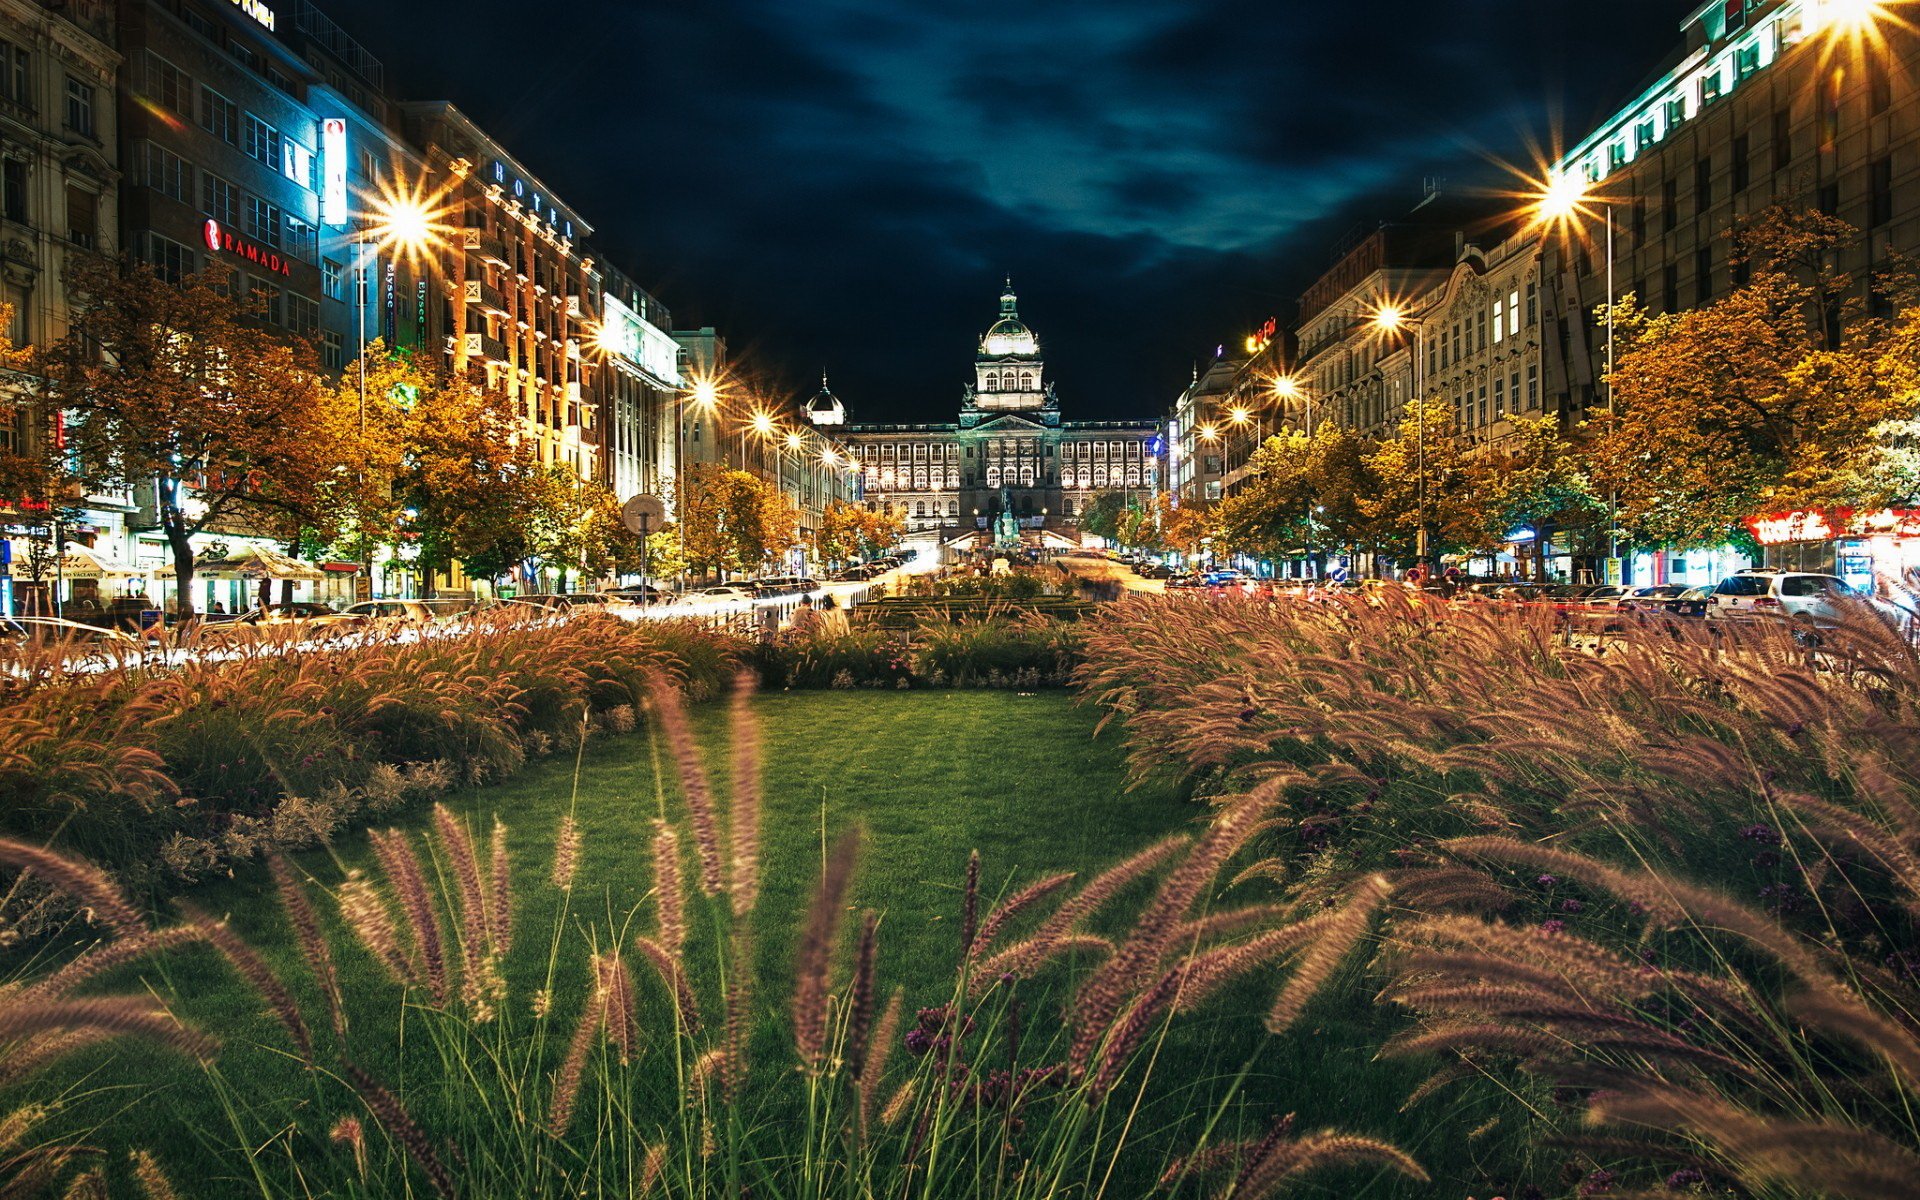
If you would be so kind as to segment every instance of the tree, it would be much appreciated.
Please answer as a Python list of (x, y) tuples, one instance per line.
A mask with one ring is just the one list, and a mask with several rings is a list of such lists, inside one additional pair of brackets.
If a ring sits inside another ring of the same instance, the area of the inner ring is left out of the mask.
[(1116, 543), (1120, 541), (1121, 521), (1128, 507), (1128, 499), (1124, 492), (1116, 490), (1104, 490), (1095, 493), (1087, 500), (1079, 517), (1079, 527), (1084, 532)]
[(862, 506), (835, 498), (826, 504), (814, 533), (812, 548), (816, 558), (825, 563), (842, 563), (857, 557), (861, 550), (863, 533), (867, 528), (867, 514)]
[(67, 283), (74, 305), (68, 333), (38, 358), (42, 392), (51, 409), (69, 413), (67, 448), (83, 482), (94, 489), (153, 489), (157, 521), (173, 554), (181, 610), (191, 612), (192, 536), (208, 528), (226, 526), (266, 510), (285, 513), (299, 506), (341, 462), (323, 416), (322, 389), (308, 344), (286, 341), (250, 318), (220, 275), (190, 276), (175, 286), (133, 260), (82, 259), (73, 263)]
[(1374, 447), (1355, 431), (1324, 421), (1310, 435), (1290, 429), (1267, 439), (1250, 460), (1251, 470), (1236, 494), (1220, 502), (1212, 514), (1217, 536), (1234, 550), (1265, 556), (1283, 556), (1310, 549), (1320, 552), (1343, 546), (1378, 549), (1383, 523), (1370, 514), (1369, 499), (1377, 494), (1380, 485), (1368, 458)]
[(458, 562), (470, 577), (497, 579), (515, 570), (530, 555), (529, 526), (542, 484), (540, 468), (527, 444), (517, 439), (518, 421), (511, 400), (503, 394), (483, 391), (464, 380), (432, 376), (430, 387), (418, 392), (403, 413), (399, 472), (393, 491), (404, 512), (406, 534), (418, 548), (418, 562), (426, 579)]
[(698, 464), (686, 471), (677, 488), (676, 523), (681, 533), (681, 551), (691, 569), (701, 573), (743, 571), (757, 568), (798, 544), (798, 513), (784, 493), (756, 475), (715, 464)]
[(1609, 379), (1614, 412), (1593, 417), (1595, 483), (1617, 493), (1621, 524), (1650, 541), (1679, 548), (1716, 545), (1743, 537), (1746, 517), (1772, 510), (1847, 504), (1884, 504), (1903, 488), (1896, 434), (1915, 414), (1920, 317), (1910, 302), (1892, 319), (1869, 319), (1857, 312), (1852, 278), (1832, 267), (1858, 238), (1857, 231), (1830, 216), (1774, 208), (1735, 229), (1735, 260), (1751, 268), (1750, 281), (1715, 303), (1678, 313), (1648, 315), (1629, 297), (1612, 314), (1623, 345)]
[(1364, 455), (1374, 486), (1359, 502), (1359, 512), (1373, 548), (1400, 560), (1416, 555), (1423, 512), (1430, 556), (1476, 541), (1453, 405), (1441, 396), (1431, 396), (1407, 402), (1397, 425)]
[(1586, 464), (1572, 443), (1561, 434), (1555, 417), (1513, 419), (1513, 433), (1486, 447), (1466, 465), (1466, 493), (1470, 498), (1478, 548), (1490, 548), (1504, 542), (1508, 534), (1521, 527), (1532, 528), (1533, 578), (1544, 580), (1546, 553), (1551, 527), (1583, 522), (1602, 509), (1587, 474)]
[(1190, 557), (1199, 556), (1220, 532), (1215, 506), (1205, 502), (1189, 500), (1171, 505), (1163, 529), (1163, 537), (1167, 549)]
[(863, 511), (858, 537), (860, 553), (865, 557), (874, 557), (896, 546), (906, 532), (906, 521), (903, 513), (875, 511)]

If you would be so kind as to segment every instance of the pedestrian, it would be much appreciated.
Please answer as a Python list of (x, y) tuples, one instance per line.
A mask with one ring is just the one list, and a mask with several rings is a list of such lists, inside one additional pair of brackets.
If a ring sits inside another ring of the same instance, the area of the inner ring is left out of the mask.
[(847, 611), (839, 606), (832, 595), (824, 595), (820, 603), (818, 617), (820, 631), (823, 635), (831, 637), (844, 637), (850, 635), (850, 623)]
[(210, 614), (217, 615), (227, 615), (227, 610), (223, 602), (216, 600), (209, 610)]
[(818, 632), (821, 626), (821, 615), (815, 609), (810, 597), (803, 596), (793, 612), (790, 623), (790, 630), (797, 636), (810, 636)]

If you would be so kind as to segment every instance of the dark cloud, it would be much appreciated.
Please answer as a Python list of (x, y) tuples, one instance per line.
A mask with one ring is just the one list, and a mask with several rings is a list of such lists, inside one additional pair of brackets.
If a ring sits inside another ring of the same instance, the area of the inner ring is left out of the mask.
[(404, 96), (454, 100), (595, 225), (600, 251), (662, 297), (681, 325), (716, 324), (771, 377), (801, 392), (824, 366), (861, 418), (947, 419), (1004, 275), (1011, 274), (1072, 416), (1153, 413), (1183, 386), (1195, 361), (1269, 315), (1285, 316), (1342, 232), (1412, 203), (1423, 175), (1472, 180), (1550, 140), (1556, 116), (1578, 137), (1666, 53), (1686, 6), (1676, 0), (1613, 0), (1602, 8), (1560, 0), (1359, 0), (1341, 5), (1269, 0), (1063, 0), (1019, 6), (956, 5), (925, 0), (710, 0), (698, 5), (592, 0), (535, 7), (492, 0), (394, 5), (382, 0), (321, 0), (331, 16), (381, 58)]

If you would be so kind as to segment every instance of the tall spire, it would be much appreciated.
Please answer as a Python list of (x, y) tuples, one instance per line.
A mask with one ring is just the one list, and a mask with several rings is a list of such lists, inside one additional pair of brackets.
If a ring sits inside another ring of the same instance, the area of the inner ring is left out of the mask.
[(1010, 275), (1006, 279), (1005, 288), (1001, 297), (1001, 314), (1003, 318), (1012, 318), (1017, 317), (1017, 298), (1012, 287)]

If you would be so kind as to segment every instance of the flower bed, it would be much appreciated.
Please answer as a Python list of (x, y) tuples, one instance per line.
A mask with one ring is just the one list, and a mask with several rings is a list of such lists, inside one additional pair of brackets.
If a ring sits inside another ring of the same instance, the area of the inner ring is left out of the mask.
[(1019, 618), (1002, 612), (990, 618), (967, 622), (925, 621), (906, 626), (862, 625), (844, 634), (818, 633), (784, 637), (757, 650), (758, 664), (768, 686), (793, 688), (914, 687), (1003, 687), (1023, 689), (1066, 686), (1080, 662), (1081, 636), (1076, 625), (1029, 615)]

